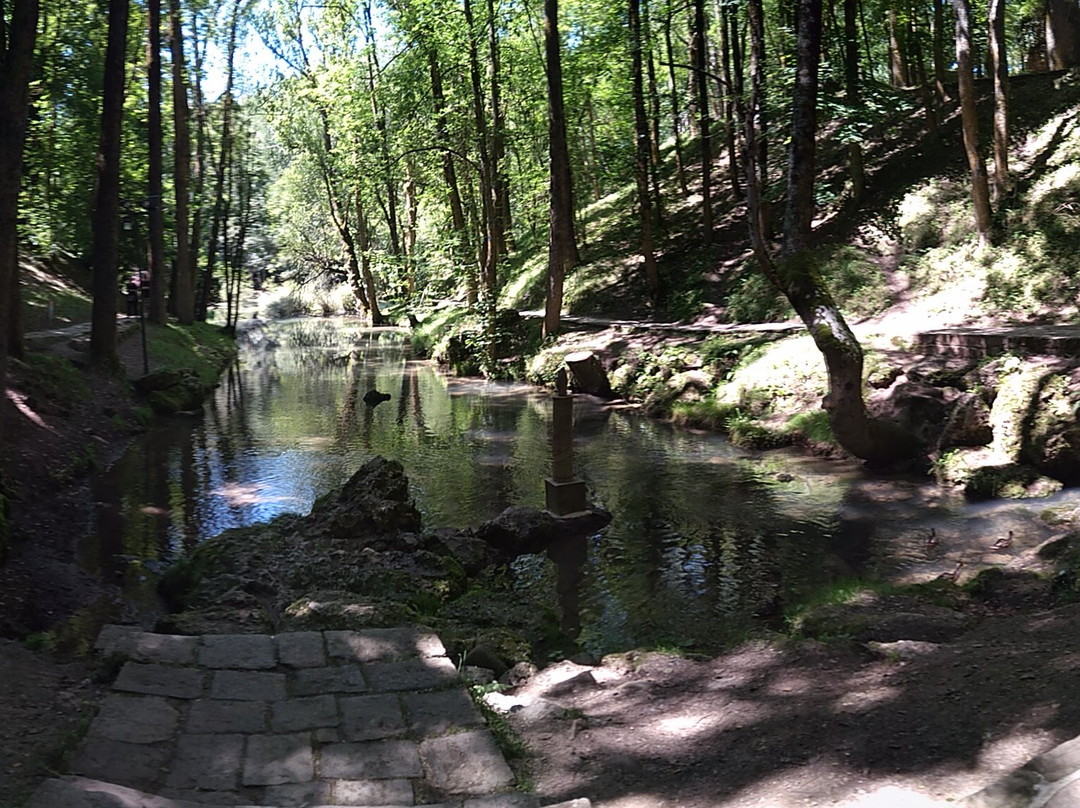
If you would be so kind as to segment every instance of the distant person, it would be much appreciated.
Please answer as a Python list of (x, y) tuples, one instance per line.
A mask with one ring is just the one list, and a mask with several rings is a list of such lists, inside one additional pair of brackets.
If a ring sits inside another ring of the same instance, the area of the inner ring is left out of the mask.
[(138, 273), (132, 272), (127, 283), (126, 289), (127, 311), (127, 316), (138, 316), (140, 284), (140, 277)]

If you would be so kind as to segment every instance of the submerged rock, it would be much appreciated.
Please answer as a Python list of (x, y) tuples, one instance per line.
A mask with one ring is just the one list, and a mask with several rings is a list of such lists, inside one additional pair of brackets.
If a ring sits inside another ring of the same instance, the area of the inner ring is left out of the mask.
[(549, 512), (523, 506), (513, 506), (503, 511), (498, 517), (480, 526), (475, 534), (504, 555), (510, 557), (543, 551), (557, 542), (576, 536), (582, 538), (603, 528), (611, 522), (611, 513), (598, 508), (565, 517), (557, 517)]

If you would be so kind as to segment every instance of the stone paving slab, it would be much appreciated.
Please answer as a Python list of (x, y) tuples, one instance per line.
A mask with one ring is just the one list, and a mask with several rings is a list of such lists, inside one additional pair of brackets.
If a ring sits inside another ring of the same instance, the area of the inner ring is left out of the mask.
[(168, 665), (128, 662), (123, 667), (113, 686), (115, 690), (185, 699), (195, 699), (201, 694), (206, 678), (205, 672), (194, 667), (177, 667)]
[(198, 662), (202, 667), (256, 670), (269, 670), (276, 667), (277, 662), (274, 638), (267, 635), (213, 635), (203, 637), (198, 654)]
[[(46, 780), (23, 808), (338, 808), (343, 805), (365, 808), (364, 803), (355, 802), (327, 803), (316, 803), (304, 798), (305, 794), (317, 794), (323, 792), (307, 792), (284, 786), (274, 793), (284, 797), (285, 801), (257, 806), (232, 802), (197, 802), (177, 797), (155, 795), (110, 783), (77, 777), (65, 777)], [(477, 798), (456, 799), (436, 804), (425, 804), (423, 808), (540, 808), (540, 800), (534, 795), (514, 793)], [(592, 808), (589, 800), (581, 798), (546, 806), (546, 808)], [(366, 808), (414, 808), (412, 800), (401, 803), (371, 802)]]
[[(101, 655), (127, 657), (112, 689), (71, 761), (73, 776), (44, 783), (26, 808), (219, 808), (241, 806), (284, 808), (346, 806), (403, 808), (421, 803), (427, 808), (540, 808), (535, 796), (513, 792), (514, 778), (437, 635), (417, 628), (190, 637), (152, 634), (127, 627), (107, 626), (94, 646)], [(588, 808), (586, 803), (563, 808)]]

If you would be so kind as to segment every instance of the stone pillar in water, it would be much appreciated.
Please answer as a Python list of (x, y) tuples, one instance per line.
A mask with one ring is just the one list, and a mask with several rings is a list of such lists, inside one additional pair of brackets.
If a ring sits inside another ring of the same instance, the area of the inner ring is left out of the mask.
[(563, 516), (587, 510), (584, 480), (575, 479), (573, 471), (573, 396), (567, 393), (567, 373), (565, 368), (560, 368), (556, 381), (556, 392), (552, 401), (552, 451), (553, 455), (552, 476), (545, 480), (547, 510), (557, 516)]

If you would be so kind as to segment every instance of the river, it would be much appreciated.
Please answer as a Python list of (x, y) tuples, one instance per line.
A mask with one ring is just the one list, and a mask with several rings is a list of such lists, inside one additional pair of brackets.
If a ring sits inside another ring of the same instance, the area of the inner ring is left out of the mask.
[[(392, 329), (367, 329), (353, 320), (306, 319), (275, 323), (244, 347), (200, 416), (159, 420), (114, 466), (94, 479), (95, 529), (80, 547), (80, 565), (122, 585), (133, 617), (148, 618), (159, 606), (153, 589), (161, 566), (227, 529), (262, 522), (284, 512), (306, 513), (316, 497), (342, 484), (364, 461), (376, 454), (402, 462), (426, 528), (476, 526), (511, 505), (544, 506), (544, 479), (550, 472), (550, 394), (527, 385), (448, 377), (430, 363), (410, 359), (408, 334)], [(590, 501), (609, 509), (614, 519), (606, 529), (587, 539), (579, 570), (579, 643), (594, 654), (638, 645), (708, 648), (736, 638), (763, 621), (775, 622), (793, 606), (852, 579), (904, 583), (931, 578), (962, 560), (972, 569), (1009, 560), (988, 553), (995, 537), (1014, 530), (1017, 552), (1052, 534), (1040, 516), (1045, 507), (1075, 508), (1080, 499), (1073, 490), (1047, 500), (974, 504), (921, 478), (874, 475), (854, 464), (816, 459), (792, 451), (744, 452), (718, 436), (672, 428), (629, 409), (578, 396), (575, 402), (575, 471), (586, 483)], [(521, 586), (547, 588), (555, 598), (554, 570), (547, 557), (526, 556), (514, 564)], [(390, 394), (389, 400), (371, 408), (362, 398), (372, 388)], [(940, 538), (939, 547), (928, 549), (924, 538), (932, 526)]]

